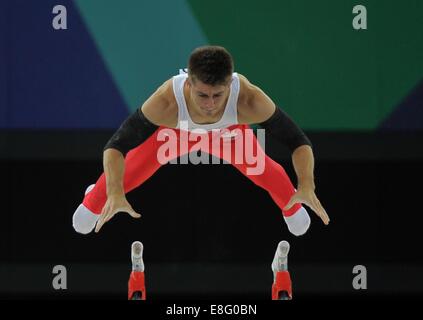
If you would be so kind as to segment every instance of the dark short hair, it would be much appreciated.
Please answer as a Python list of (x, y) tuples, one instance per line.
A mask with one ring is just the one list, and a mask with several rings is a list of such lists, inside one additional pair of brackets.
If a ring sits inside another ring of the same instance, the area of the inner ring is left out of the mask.
[(233, 60), (231, 54), (224, 48), (220, 46), (205, 46), (194, 49), (190, 56), (188, 66), (188, 72), (193, 81), (197, 79), (206, 84), (214, 86), (215, 85), (221, 85), (226, 84), (228, 77), (232, 75), (234, 68)]

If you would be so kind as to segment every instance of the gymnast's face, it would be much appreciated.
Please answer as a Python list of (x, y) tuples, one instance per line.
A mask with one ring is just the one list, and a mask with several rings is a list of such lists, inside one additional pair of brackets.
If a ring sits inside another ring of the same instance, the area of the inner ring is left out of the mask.
[(224, 85), (214, 85), (214, 86), (206, 84), (197, 79), (193, 80), (190, 76), (186, 83), (190, 91), (190, 98), (194, 105), (196, 111), (205, 116), (213, 116), (217, 114), (225, 107), (227, 99), (229, 95), (230, 91), (230, 76), (227, 80)]

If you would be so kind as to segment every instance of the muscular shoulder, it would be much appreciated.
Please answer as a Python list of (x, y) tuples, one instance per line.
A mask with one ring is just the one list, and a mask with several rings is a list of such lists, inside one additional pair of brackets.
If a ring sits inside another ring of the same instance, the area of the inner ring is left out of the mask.
[(238, 119), (240, 123), (244, 123), (248, 124), (259, 123), (269, 118), (274, 111), (275, 105), (271, 99), (257, 86), (251, 83), (244, 75), (238, 74), (240, 81), (240, 89), (238, 101)]
[(254, 90), (258, 88), (250, 82), (244, 75), (238, 73), (238, 75), (240, 83), (240, 88), (238, 101), (243, 104), (250, 102), (254, 94)]
[(141, 107), (142, 111), (148, 120), (155, 124), (159, 126), (176, 127), (178, 114), (177, 103), (173, 91), (173, 82), (171, 78), (162, 84), (144, 103)]

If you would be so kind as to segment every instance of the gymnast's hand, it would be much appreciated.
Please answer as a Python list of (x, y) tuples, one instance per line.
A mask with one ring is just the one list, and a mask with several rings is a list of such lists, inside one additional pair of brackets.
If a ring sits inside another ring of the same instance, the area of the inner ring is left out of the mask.
[(134, 218), (140, 218), (141, 215), (134, 211), (124, 195), (122, 196), (118, 195), (116, 196), (109, 196), (102, 210), (101, 215), (96, 225), (95, 232), (98, 233), (104, 224), (110, 220), (113, 216), (119, 212), (123, 212), (127, 213)]
[(284, 208), (284, 210), (289, 210), (293, 205), (297, 203), (301, 203), (305, 204), (313, 210), (322, 220), (325, 225), (329, 225), (330, 218), (321, 204), (315, 193), (313, 188), (307, 187), (302, 187), (304, 188), (299, 187), (297, 191), (291, 198), (287, 204)]

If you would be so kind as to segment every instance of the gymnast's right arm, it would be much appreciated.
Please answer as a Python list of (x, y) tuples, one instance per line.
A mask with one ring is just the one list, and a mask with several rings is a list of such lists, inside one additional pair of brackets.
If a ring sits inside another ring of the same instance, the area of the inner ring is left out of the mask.
[(107, 194), (108, 196), (115, 195), (124, 196), (123, 184), (124, 162), (124, 158), (128, 152), (142, 143), (147, 140), (157, 129), (159, 127), (146, 118), (141, 108), (138, 109), (124, 121), (118, 130), (113, 135), (104, 147), (103, 160), (104, 171), (106, 176)]
[(164, 87), (166, 82), (138, 109), (126, 119), (105, 145), (103, 155), (103, 164), (106, 183), (107, 200), (104, 206), (95, 230), (97, 232), (101, 229), (102, 225), (108, 221), (118, 212), (126, 212), (135, 218), (141, 217), (131, 206), (126, 199), (123, 183), (125, 164), (124, 158), (129, 151), (142, 143), (150, 137), (157, 129), (161, 125), (167, 124), (162, 117), (166, 115), (168, 100), (165, 95)]

